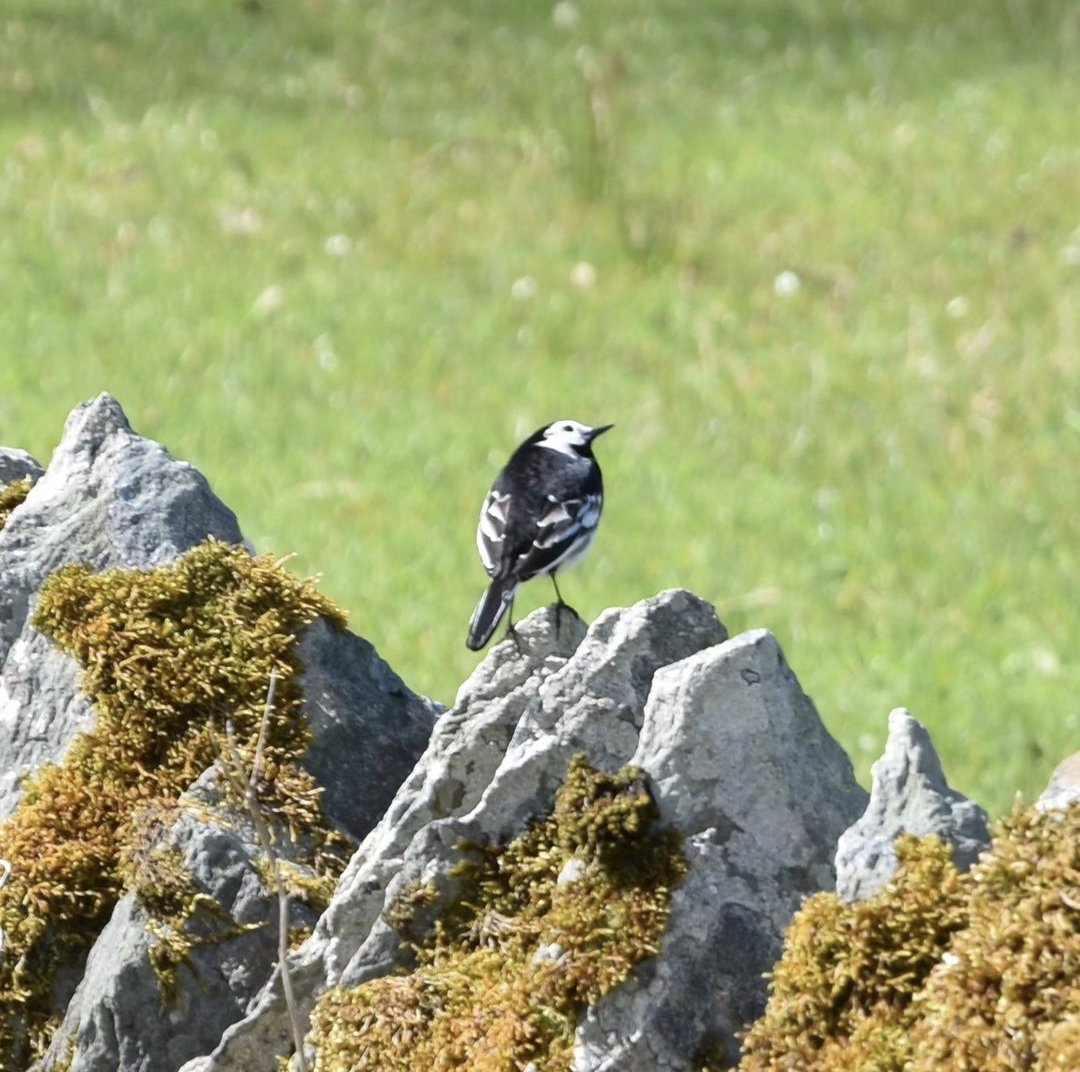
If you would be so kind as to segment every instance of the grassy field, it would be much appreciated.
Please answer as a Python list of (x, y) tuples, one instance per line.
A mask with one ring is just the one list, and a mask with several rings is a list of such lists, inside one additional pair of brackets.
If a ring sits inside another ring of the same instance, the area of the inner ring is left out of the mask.
[[(586, 565), (566, 577), (562, 591), (586, 617), (678, 584), (713, 600), (730, 630), (767, 625), (865, 779), (893, 705), (905, 704), (930, 727), (953, 783), (995, 809), (1040, 789), (1056, 760), (1080, 746), (1080, 481), (1080, 6), (1072, 0), (909, 0), (628, 0), (609, 4), (440, 2), (6, 0), (0, 24), (0, 440), (48, 458), (71, 406), (107, 388), (122, 401), (135, 427), (201, 467), (259, 549), (293, 553), (413, 687), (447, 701), (475, 663), (463, 635), (484, 578), (472, 544), (476, 512), (495, 471), (522, 436), (557, 416), (618, 425), (598, 446), (609, 492), (602, 532)], [(546, 581), (522, 592), (521, 612), (549, 599)]]

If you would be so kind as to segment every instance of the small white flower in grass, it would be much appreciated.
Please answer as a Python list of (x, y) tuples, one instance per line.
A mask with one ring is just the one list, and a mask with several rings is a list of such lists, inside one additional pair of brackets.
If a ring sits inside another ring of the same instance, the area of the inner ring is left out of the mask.
[(589, 289), (595, 285), (597, 278), (597, 271), (594, 265), (586, 261), (579, 261), (572, 269), (569, 276), (571, 284), (580, 289)]
[(1037, 674), (1046, 677), (1056, 677), (1060, 672), (1061, 666), (1059, 657), (1051, 648), (1037, 646), (1032, 649), (1030, 654), (1033, 667)]
[(947, 303), (945, 311), (948, 317), (955, 320), (961, 319), (966, 316), (969, 310), (969, 302), (964, 296), (956, 296)]
[(775, 277), (773, 285), (774, 291), (779, 297), (789, 297), (797, 293), (801, 287), (801, 281), (798, 275), (794, 271), (788, 270), (784, 270)]
[(817, 509), (824, 512), (830, 511), (834, 509), (838, 503), (839, 497), (838, 493), (835, 488), (827, 486), (823, 486), (818, 488), (814, 496), (814, 503)]
[(1080, 267), (1080, 243), (1069, 243), (1062, 248), (1060, 254), (1060, 259), (1065, 266), (1072, 267)]
[(228, 235), (235, 235), (249, 237), (259, 233), (263, 227), (263, 220), (260, 214), (252, 207), (245, 207), (223, 206), (217, 213), (218, 222), (223, 232)]
[(510, 289), (511, 296), (515, 301), (522, 302), (530, 301), (536, 297), (539, 289), (537, 281), (532, 275), (525, 275), (514, 281)]
[(580, 22), (581, 12), (577, 5), (567, 0), (561, 0), (553, 8), (552, 17), (553, 25), (559, 29), (572, 29)]
[(338, 257), (346, 256), (350, 252), (352, 245), (350, 238), (344, 234), (336, 234), (327, 238), (324, 248), (326, 253), (331, 256)]
[(282, 285), (274, 283), (264, 288), (252, 305), (252, 312), (259, 316), (267, 318), (278, 312), (285, 304), (285, 291)]
[(326, 371), (333, 371), (338, 367), (339, 361), (333, 347), (332, 341), (328, 335), (324, 334), (315, 338), (314, 347), (316, 356), (321, 368)]

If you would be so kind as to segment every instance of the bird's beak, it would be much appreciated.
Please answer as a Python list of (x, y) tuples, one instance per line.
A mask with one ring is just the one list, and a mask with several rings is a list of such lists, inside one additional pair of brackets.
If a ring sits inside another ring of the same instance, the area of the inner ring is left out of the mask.
[(591, 442), (600, 435), (613, 427), (614, 427), (613, 423), (595, 427), (590, 430), (588, 436), (589, 442)]

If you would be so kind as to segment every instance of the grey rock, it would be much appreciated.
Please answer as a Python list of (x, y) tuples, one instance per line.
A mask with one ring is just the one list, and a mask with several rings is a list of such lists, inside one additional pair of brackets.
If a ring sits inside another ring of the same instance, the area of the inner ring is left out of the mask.
[(837, 893), (847, 903), (865, 900), (881, 890), (894, 874), (897, 863), (892, 843), (904, 832), (919, 836), (936, 835), (953, 846), (954, 861), (961, 870), (967, 870), (989, 843), (987, 814), (978, 804), (949, 787), (927, 730), (904, 709), (898, 708), (889, 713), (889, 735), (883, 756), (872, 765), (872, 791), (866, 812), (841, 836), (836, 855)]
[(15, 481), (28, 478), (35, 483), (45, 471), (37, 460), (27, 452), (18, 448), (0, 447), (0, 488)]
[(36, 593), (47, 576), (66, 563), (86, 563), (98, 570), (114, 567), (148, 568), (170, 560), (211, 536), (236, 543), (242, 539), (234, 514), (215, 497), (204, 477), (192, 465), (174, 460), (161, 445), (133, 432), (118, 402), (104, 394), (76, 408), (68, 418), (64, 435), (48, 467), (0, 533), (0, 745), (0, 817), (9, 814), (19, 799), (21, 778), (43, 762), (59, 760), (74, 734), (88, 725), (90, 708), (78, 694), (77, 666), (35, 630), (29, 622)]
[[(382, 911), (414, 883), (435, 884), (444, 902), (454, 896), (453, 866), (461, 860), (461, 841), (503, 840), (519, 831), (527, 820), (549, 810), (573, 753), (586, 751), (594, 763), (613, 769), (625, 764), (635, 747), (652, 677), (662, 665), (725, 639), (726, 633), (711, 606), (689, 593), (675, 589), (626, 609), (604, 612), (585, 635), (581, 621), (547, 607), (518, 624), (518, 643), (508, 640), (496, 645), (459, 692), (454, 709), (439, 720), (427, 751), (378, 826), (356, 852), (314, 934), (294, 958), (294, 987), (305, 1018), (320, 993), (335, 984), (354, 985), (392, 970), (403, 961), (399, 938), (382, 919)], [(289, 1032), (279, 987), (272, 986), (246, 1018), (228, 1031), (212, 1055), (185, 1066), (185, 1072), (247, 1069), (268, 1054), (288, 1051)]]
[(1080, 799), (1080, 751), (1064, 759), (1053, 772), (1046, 788), (1036, 802), (1036, 807), (1041, 810), (1062, 809)]
[[(552, 612), (542, 609), (517, 625), (518, 643), (508, 640), (496, 645), (460, 690), (455, 707), (437, 721), (425, 752), (378, 823), (357, 849), (339, 882), (335, 895), (311, 937), (291, 959), (291, 973), (301, 1015), (307, 1018), (319, 994), (336, 983), (366, 940), (368, 956), (389, 970), (400, 961), (399, 943), (380, 918), (392, 882), (399, 891), (406, 850), (436, 821), (463, 815), (476, 805), (504, 755), (524, 710), (538, 704), (539, 685), (565, 664), (585, 634), (581, 621), (564, 616), (559, 630)], [(185, 1072), (207, 1069), (246, 1070), (266, 1063), (267, 1055), (289, 1052), (292, 1036), (279, 983), (268, 986), (248, 1014), (227, 1031), (211, 1054), (185, 1064)]]
[[(89, 956), (82, 979), (46, 1056), (32, 1072), (163, 1072), (212, 1046), (230, 1022), (239, 1017), (253, 994), (273, 970), (277, 949), (277, 902), (264, 887), (259, 869), (260, 849), (249, 819), (222, 806), (216, 786), (217, 772), (211, 768), (182, 799), (180, 816), (156, 841), (154, 850), (176, 852), (199, 893), (212, 899), (221, 911), (199, 910), (185, 928), (194, 941), (188, 962), (177, 969), (177, 998), (165, 1000), (148, 955), (155, 939), (149, 928), (151, 913), (133, 893), (122, 897)], [(315, 916), (304, 904), (292, 903), (292, 923), (312, 925)], [(282, 858), (289, 860), (288, 842), (279, 842)]]
[[(845, 754), (828, 735), (770, 634), (760, 631), (729, 640), (710, 606), (687, 592), (675, 591), (600, 616), (582, 639), (547, 609), (521, 623), (521, 651), (509, 642), (497, 646), (460, 691), (456, 708), (439, 721), (427, 751), (383, 819), (357, 852), (312, 937), (292, 960), (302, 1016), (307, 1017), (319, 993), (336, 984), (352, 986), (387, 973), (404, 963), (399, 939), (383, 918), (384, 909), (416, 884), (433, 886), (437, 901), (413, 923), (422, 930), (456, 894), (454, 867), (462, 858), (461, 842), (505, 841), (550, 808), (571, 756), (584, 751), (594, 765), (613, 770), (633, 761), (651, 775), (662, 815), (682, 831), (692, 870), (677, 891), (662, 956), (640, 967), (631, 980), (590, 1011), (578, 1034), (575, 1069), (690, 1071), (701, 1048), (715, 1045), (736, 1055), (735, 1031), (762, 1009), (766, 996), (761, 974), (775, 962), (784, 928), (803, 894), (832, 885), (835, 841), (866, 805)], [(238, 1072), (290, 1048), (281, 993), (272, 985), (211, 1054), (187, 1064), (182, 1072)], [(560, 881), (580, 879), (568, 867)]]
[(825, 729), (810, 699), (804, 694), (771, 632), (755, 629), (658, 671), (653, 683), (639, 742), (631, 762), (649, 773), (662, 818), (681, 832), (691, 870), (672, 896), (671, 914), (659, 957), (641, 967), (630, 984), (619, 988), (589, 1010), (576, 1036), (574, 1072), (650, 1072), (667, 1069), (689, 1072), (705, 1048), (734, 1065), (738, 1058), (737, 1032), (764, 1009), (766, 993), (762, 974), (775, 963), (788, 922), (804, 895), (833, 885), (832, 857), (838, 837), (865, 805), (866, 795), (855, 781), (850, 760)]
[(94, 724), (91, 704), (78, 690), (80, 667), (72, 658), (58, 649), (48, 637), (28, 626), (11, 647), (0, 671), (0, 819), (7, 817), (15, 808), (21, 796), (23, 779), (43, 764), (58, 760), (74, 735)]
[(243, 540), (234, 514), (215, 497), (204, 477), (190, 464), (174, 460), (161, 445), (134, 433), (118, 402), (106, 393), (74, 409), (66, 422), (64, 435), (46, 470), (0, 534), (0, 573), (5, 579), (0, 591), (0, 660), (22, 630), (31, 597), (45, 577), (64, 564), (79, 562), (98, 570), (116, 566), (147, 568), (169, 561), (212, 535), (229, 543)]
[(321, 618), (311, 624), (300, 639), (298, 654), (305, 668), (300, 683), (304, 698), (304, 711), (312, 731), (312, 740), (303, 763), (323, 789), (321, 805), (330, 822), (358, 842), (376, 825), (428, 743), (435, 721), (444, 707), (412, 692), (388, 666), (368, 641)]
[[(442, 895), (431, 911), (432, 917), (456, 896), (458, 885), (451, 874), (462, 858), (461, 843), (502, 843), (519, 834), (531, 820), (550, 811), (572, 756), (584, 752), (595, 766), (614, 771), (627, 763), (634, 750), (652, 677), (666, 664), (724, 639), (727, 633), (710, 605), (687, 592), (674, 589), (625, 609), (604, 611), (563, 665), (548, 673), (540, 672), (503, 755), (479, 795), (474, 788), (475, 805), (429, 821), (410, 841), (385, 891), (387, 905), (414, 883), (433, 884)], [(365, 937), (337, 976), (327, 971), (322, 985), (355, 985), (385, 973), (399, 940), (382, 922)], [(529, 619), (531, 629), (551, 628), (558, 623), (552, 608)]]

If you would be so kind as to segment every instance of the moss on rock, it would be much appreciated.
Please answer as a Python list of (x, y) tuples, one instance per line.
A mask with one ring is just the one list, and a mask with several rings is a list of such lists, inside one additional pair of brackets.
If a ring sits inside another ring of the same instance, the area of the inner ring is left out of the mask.
[[(686, 870), (677, 834), (657, 828), (658, 814), (641, 772), (630, 767), (614, 775), (594, 771), (580, 755), (572, 761), (552, 814), (506, 846), (478, 851), (465, 870), (465, 893), (414, 946), (418, 964), (412, 972), (384, 977), (351, 989), (337, 988), (322, 996), (313, 1016), (311, 1041), (317, 1053), (317, 1072), (346, 1072), (468, 1069), (472, 1072), (510, 1072), (530, 1065), (536, 1072), (563, 1072), (570, 1067), (574, 1034), (581, 1013), (626, 978), (637, 963), (656, 954), (668, 919), (670, 894)], [(396, 926), (409, 935), (410, 909), (423, 912), (434, 899), (427, 886), (416, 886), (390, 912)], [(580, 872), (560, 882), (559, 875), (570, 860), (578, 860)]]
[(907, 1057), (906, 1030), (913, 1016), (912, 1000), (948, 945), (950, 937), (966, 923), (965, 895), (948, 847), (935, 838), (901, 837), (896, 846), (899, 866), (891, 882), (875, 898), (849, 906), (832, 893), (820, 893), (808, 898), (789, 926), (783, 955), (771, 975), (769, 1007), (744, 1038), (741, 1072), (763, 1072), (784, 1069), (859, 1069), (900, 1072)]
[(968, 874), (958, 875), (944, 846), (934, 839), (901, 838), (896, 844), (900, 865), (891, 883), (876, 898), (846, 906), (831, 893), (811, 896), (793, 919), (772, 979), (767, 1010), (746, 1034), (740, 1072), (933, 1072), (945, 1068), (968, 1072), (1014, 1072), (1018, 1069), (1060, 1070), (1080, 1068), (1080, 803), (1065, 810), (1041, 812), (1023, 807), (996, 826), (991, 847)]
[(25, 500), (33, 485), (33, 481), (28, 478), (22, 478), (0, 487), (0, 531), (4, 528), (12, 511)]
[(969, 924), (952, 942), (949, 959), (934, 968), (919, 999), (923, 1011), (912, 1031), (913, 1072), (930, 1072), (944, 1067), (982, 1072), (1011, 1072), (1016, 1069), (1080, 1070), (1080, 801), (1063, 810), (1019, 809), (999, 824), (991, 851), (970, 872)]
[[(312, 860), (322, 870), (337, 866), (332, 837), (309, 834), (326, 828), (318, 804), (319, 789), (299, 764), (310, 737), (301, 709), (296, 634), (320, 614), (342, 624), (341, 612), (309, 584), (292, 577), (270, 556), (250, 556), (243, 548), (211, 540), (167, 565), (147, 571), (119, 569), (97, 574), (84, 566), (62, 567), (42, 585), (34, 624), (83, 664), (82, 690), (93, 700), (97, 719), (92, 729), (75, 736), (62, 762), (43, 766), (27, 781), (18, 809), (0, 827), (0, 855), (12, 862), (12, 878), (0, 892), (0, 923), (7, 941), (0, 967), (0, 1067), (26, 1067), (28, 1055), (42, 1052), (55, 1026), (52, 987), (57, 968), (82, 958), (122, 893), (134, 889), (161, 921), (162, 964), (174, 964), (184, 953), (176, 930), (200, 905), (176, 861), (155, 851), (153, 831), (166, 822), (179, 795), (220, 756), (226, 720), (232, 720), (239, 753), (246, 765), (252, 762), (270, 675), (276, 670), (281, 680), (270, 720), (259, 796), (277, 824), (310, 839)], [(170, 952), (165, 938), (179, 942)]]

